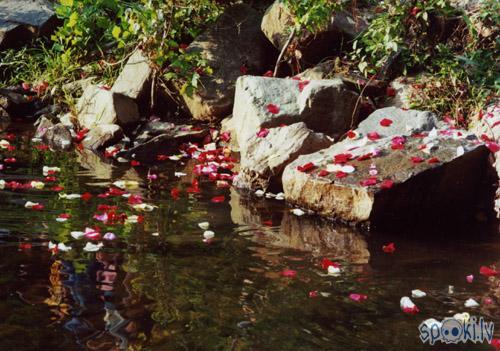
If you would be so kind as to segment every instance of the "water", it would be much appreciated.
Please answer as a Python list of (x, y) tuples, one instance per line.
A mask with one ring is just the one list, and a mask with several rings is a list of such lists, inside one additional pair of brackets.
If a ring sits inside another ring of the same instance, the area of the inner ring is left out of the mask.
[[(107, 164), (91, 153), (68, 154), (37, 150), (29, 142), (31, 134), (17, 130), (16, 151), (0, 151), (4, 155), (15, 155), (18, 163), (0, 172), (0, 179), (24, 181), (43, 178), (43, 165), (62, 167), (56, 183), (64, 186), (66, 193), (92, 193), (91, 200), (63, 200), (46, 185), (46, 190), (0, 191), (0, 350), (398, 350), (431, 350), (419, 341), (417, 327), (424, 319), (432, 317), (438, 319), (465, 311), (500, 325), (498, 281), (489, 281), (479, 274), (479, 266), (500, 262), (500, 241), (497, 224), (435, 232), (408, 230), (393, 232), (368, 232), (336, 225), (312, 218), (291, 216), (286, 205), (278, 201), (248, 198), (228, 189), (219, 189), (200, 176), (201, 193), (188, 195), (182, 190), (179, 200), (174, 201), (169, 193), (173, 186), (184, 189), (195, 179), (191, 173), (179, 180), (173, 172), (189, 170), (194, 162), (190, 161), (185, 165), (169, 161), (153, 171), (159, 179), (148, 181), (147, 168)], [(147, 203), (158, 206), (153, 212), (144, 213), (143, 223), (106, 226), (92, 218), (99, 204), (117, 205), (119, 213), (137, 214), (122, 197), (98, 198), (115, 180), (139, 180), (140, 187), (130, 192), (142, 195)], [(118, 235), (118, 240), (105, 243), (105, 248), (96, 253), (82, 251), (85, 241), (73, 240), (69, 232), (97, 225)], [(421, 312), (413, 316), (402, 313), (398, 300), (417, 288), (426, 291), (429, 297), (414, 300)], [(343, 273), (338, 277), (326, 276), (319, 263), (323, 257), (342, 263)], [(216, 236), (212, 243), (204, 243), (198, 222), (209, 221)], [(47, 248), (48, 240), (66, 243), (74, 248), (70, 252), (53, 254)], [(463, 303), (469, 296), (481, 302), (488, 296), (494, 301), (475, 310), (464, 308)], [(438, 345), (433, 349), (490, 350), (487, 345)], [(41, 203), (46, 207), (40, 211), (24, 209), (27, 200)], [(369, 298), (362, 302), (350, 301), (349, 293), (367, 294)], [(384, 253), (380, 247), (394, 241), (397, 250), (392, 254)], [(61, 213), (72, 214), (68, 222), (60, 223), (54, 219)], [(284, 269), (296, 270), (296, 278), (281, 277)], [(227, 199), (222, 203), (211, 203), (210, 198), (222, 195)], [(469, 285), (464, 277), (474, 273), (474, 282)], [(448, 294), (448, 285), (454, 285), (454, 294)], [(317, 291), (318, 297), (309, 297), (311, 291)]]

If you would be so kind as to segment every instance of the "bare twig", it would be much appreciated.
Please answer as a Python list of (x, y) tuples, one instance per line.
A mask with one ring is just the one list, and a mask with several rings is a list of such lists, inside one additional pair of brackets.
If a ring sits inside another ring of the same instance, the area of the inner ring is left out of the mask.
[(350, 128), (351, 130), (354, 124), (354, 117), (358, 108), (358, 106), (360, 102), (362, 99), (364, 92), (370, 83), (374, 80), (377, 75), (375, 73), (368, 81), (364, 86), (360, 93), (358, 97), (354, 108), (351, 117), (351, 121)]
[(291, 33), (289, 37), (285, 43), (279, 55), (274, 69), (273, 76), (274, 78), (277, 75), (280, 64), (285, 52), (290, 44), (295, 35), (295, 28), (293, 28)]

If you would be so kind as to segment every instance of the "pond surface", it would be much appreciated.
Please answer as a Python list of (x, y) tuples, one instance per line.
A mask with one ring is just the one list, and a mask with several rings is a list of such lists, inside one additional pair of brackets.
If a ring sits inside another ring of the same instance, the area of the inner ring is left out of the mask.
[[(421, 231), (369, 232), (337, 225), (306, 216), (296, 217), (281, 201), (248, 198), (226, 188), (218, 188), (206, 178), (199, 177), (199, 193), (186, 193), (195, 176), (190, 171), (194, 160), (167, 161), (151, 171), (158, 179), (147, 179), (148, 167), (110, 164), (89, 152), (57, 153), (33, 147), (30, 132), (10, 130), (16, 137), (11, 143), (17, 150), (0, 150), (1, 179), (23, 183), (43, 179), (42, 166), (56, 166), (62, 169), (43, 189), (0, 189), (0, 350), (416, 350), (492, 350), (491, 346), (481, 344), (424, 346), (419, 339), (417, 326), (427, 318), (441, 319), (465, 311), (497, 324), (496, 338), (500, 335), (499, 283), (478, 274), (482, 265), (499, 264), (500, 240), (497, 224), (478, 224), (462, 230)], [(150, 212), (138, 213), (123, 196), (102, 197), (116, 180), (139, 181), (139, 188), (125, 191), (142, 197), (145, 202), (159, 207)], [(82, 249), (88, 240), (72, 238), (70, 232), (98, 226), (102, 233), (113, 232), (117, 240), (101, 240), (105, 245), (99, 252), (87, 252)], [(93, 218), (102, 204), (118, 207), (114, 212), (145, 217), (139, 223), (103, 223)], [(399, 305), (401, 296), (411, 296), (411, 290), (419, 288), (429, 296), (414, 300), (420, 310), (416, 315), (403, 314)], [(340, 276), (328, 276), (319, 263), (326, 257), (342, 265)], [(66, 193), (91, 194), (88, 199), (62, 199), (51, 187), (61, 185)], [(207, 221), (215, 234), (214, 240), (205, 243), (198, 223)], [(48, 242), (63, 242), (73, 248), (68, 252), (49, 250)], [(464, 308), (464, 300), (472, 297), (482, 305), (477, 309)], [(368, 295), (365, 301), (356, 302), (348, 298), (351, 293)], [(45, 207), (40, 210), (24, 208), (27, 201), (40, 203)], [(382, 246), (394, 241), (396, 249), (392, 254), (383, 252)], [(63, 212), (72, 216), (65, 222), (55, 221)], [(179, 199), (174, 200), (170, 190), (175, 187), (180, 189)], [(214, 204), (211, 198), (224, 195), (225, 201)], [(16, 157), (17, 163), (4, 163), (8, 157)], [(472, 284), (465, 281), (468, 274), (475, 275)], [(173, 172), (186, 172), (186, 176), (176, 178)], [(282, 276), (286, 271), (297, 273), (294, 277)], [(454, 294), (448, 294), (449, 285), (454, 285)]]

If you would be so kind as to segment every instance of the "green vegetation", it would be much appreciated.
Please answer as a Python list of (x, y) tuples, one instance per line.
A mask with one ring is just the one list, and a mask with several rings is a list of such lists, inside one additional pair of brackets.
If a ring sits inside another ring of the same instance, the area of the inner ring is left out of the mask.
[[(60, 0), (55, 10), (63, 23), (49, 40), (38, 40), (32, 47), (0, 53), (0, 78), (7, 86), (26, 81), (49, 89), (39, 89), (40, 96), (49, 92), (56, 102), (71, 105), (72, 96), (62, 88), (64, 84), (86, 77), (97, 77), (102, 84), (111, 85), (130, 54), (139, 47), (148, 54), (156, 69), (154, 78), (164, 83), (175, 81), (189, 94), (198, 87), (200, 76), (211, 74), (211, 69), (199, 54), (186, 49), (188, 44), (222, 13), (233, 1), (201, 0)], [(359, 69), (365, 76), (389, 79), (408, 74), (417, 76), (412, 107), (432, 110), (441, 115), (447, 114), (464, 124), (493, 98), (498, 95), (500, 85), (497, 72), (499, 47), (500, 4), (495, 0), (483, 0), (477, 11), (466, 13), (451, 6), (448, 0), (386, 0), (378, 4), (369, 3), (373, 10), (373, 17), (368, 28), (352, 43), (353, 51), (345, 53), (351, 60), (350, 68)], [(357, 7), (357, 2), (343, 0), (282, 0), (294, 15), (295, 25), (290, 37), (300, 38), (306, 33), (313, 35), (326, 27), (334, 12)], [(299, 62), (301, 54), (293, 40), (289, 40), (288, 47), (279, 55)], [(300, 70), (301, 65), (295, 64), (292, 70)]]
[[(46, 82), (50, 87), (60, 91), (63, 84), (88, 76), (98, 76), (103, 84), (111, 84), (128, 57), (137, 48), (144, 49), (156, 66), (157, 78), (167, 81), (174, 80), (182, 83), (184, 88), (188, 93), (197, 87), (200, 76), (211, 72), (205, 61), (197, 54), (186, 52), (187, 44), (220, 15), (226, 5), (231, 5), (231, 0), (222, 5), (215, 0), (146, 0), (136, 1), (114, 0), (61, 0), (56, 9), (57, 16), (64, 22), (52, 36), (50, 42), (39, 40), (33, 48), (20, 50), (8, 50), (0, 55), (0, 78), (7, 84), (17, 84), (24, 81), (37, 82)], [(64, 93), (58, 96), (64, 98)]]
[[(413, 107), (432, 110), (441, 115), (449, 115), (463, 125), (495, 95), (499, 93), (499, 82), (497, 73), (498, 61), (498, 52), (499, 4), (495, 0), (484, 0), (478, 13), (470, 17), (454, 8), (445, 0), (415, 1), (387, 0), (380, 5), (381, 10), (372, 21), (369, 27), (354, 43), (354, 51), (352, 56), (358, 64), (359, 70), (366, 75), (402, 75), (424, 73), (414, 87), (416, 91), (413, 98)], [(393, 72), (387, 72), (390, 67)], [(478, 27), (482, 30), (480, 34)]]

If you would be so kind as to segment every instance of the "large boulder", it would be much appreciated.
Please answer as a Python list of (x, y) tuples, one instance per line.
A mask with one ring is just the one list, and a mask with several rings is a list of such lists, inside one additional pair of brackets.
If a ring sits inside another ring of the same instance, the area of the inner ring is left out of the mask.
[(248, 141), (245, 148), (241, 150), (240, 172), (235, 178), (233, 183), (236, 187), (253, 190), (261, 189), (266, 190), (270, 188), (278, 189), (281, 188), (281, 176), (284, 169), (287, 165), (301, 155), (311, 153), (325, 148), (329, 146), (333, 143), (332, 139), (322, 134), (314, 132), (306, 127), (305, 123), (300, 122), (287, 126), (273, 128), (265, 131), (260, 136), (254, 135)]
[(86, 148), (95, 151), (113, 144), (119, 141), (124, 136), (123, 131), (121, 127), (115, 124), (100, 124), (91, 129), (86, 135), (82, 141), (82, 145)]
[(111, 90), (116, 93), (121, 94), (135, 100), (143, 98), (147, 95), (151, 88), (150, 81), (153, 71), (150, 60), (148, 58), (141, 50), (136, 50), (130, 57), (114, 84)]
[(187, 50), (188, 53), (199, 52), (214, 72), (209, 75), (202, 75), (198, 88), (190, 95), (186, 93), (182, 94), (183, 99), (189, 111), (196, 120), (219, 120), (230, 114), (233, 102), (236, 79), (246, 72), (253, 74), (260, 74), (267, 70), (269, 64), (275, 60), (275, 52), (260, 30), (260, 21), (261, 17), (257, 11), (244, 4), (238, 4), (227, 9), (210, 29), (195, 39), (189, 46)]
[(2, 0), (0, 3), (0, 51), (9, 48), (19, 47), (33, 38), (39, 35), (44, 35), (48, 34), (55, 28), (56, 20), (51, 2), (47, 0)]
[[(368, 25), (369, 15), (369, 11), (365, 9), (357, 9), (355, 18), (350, 12), (342, 11), (332, 13), (331, 18), (328, 25), (314, 34), (306, 30), (299, 36), (296, 35), (291, 44), (298, 50), (300, 50), (302, 59), (306, 62), (311, 63), (317, 63), (325, 57), (332, 55), (337, 50), (341, 48), (343, 44), (348, 42), (361, 33)], [(295, 25), (294, 16), (286, 4), (279, 0), (276, 0), (267, 10), (262, 20), (261, 27), (262, 31), (273, 45), (280, 51), (288, 40), (292, 29)]]
[(271, 78), (263, 77), (245, 76), (238, 79), (236, 86), (235, 102), (231, 124), (241, 149), (243, 149), (247, 139), (253, 136), (262, 128), (270, 128), (292, 123), (303, 122), (313, 131), (324, 133), (335, 138), (339, 137), (353, 126), (357, 125), (357, 111), (354, 111), (358, 94), (346, 88), (341, 80), (320, 80), (302, 81), (294, 79)]
[(126, 96), (94, 85), (92, 85), (86, 88), (82, 96), (79, 100), (77, 106), (77, 116), (79, 124), (85, 128), (91, 129), (96, 126), (102, 124), (117, 124), (121, 126), (131, 126), (139, 120), (139, 113), (137, 104), (130, 98)]
[(373, 114), (356, 130), (356, 135), (319, 152), (301, 157), (286, 167), (283, 174), (283, 186), (286, 199), (292, 203), (314, 211), (323, 216), (351, 222), (369, 222), (380, 225), (394, 225), (408, 223), (427, 223), (460, 216), (479, 209), (484, 210), (491, 199), (491, 183), (488, 177), (488, 149), (472, 134), (440, 124), (436, 130), (433, 115), (416, 117), (425, 112), (384, 109)]
[[(494, 151), (500, 142), (500, 102), (497, 101), (486, 107), (477, 117), (472, 119), (469, 128), (476, 136), (488, 143)], [(500, 178), (500, 149), (493, 153), (494, 159), (494, 166), (499, 180)], [(495, 210), (499, 219), (500, 217), (500, 187), (498, 187), (496, 193)]]

